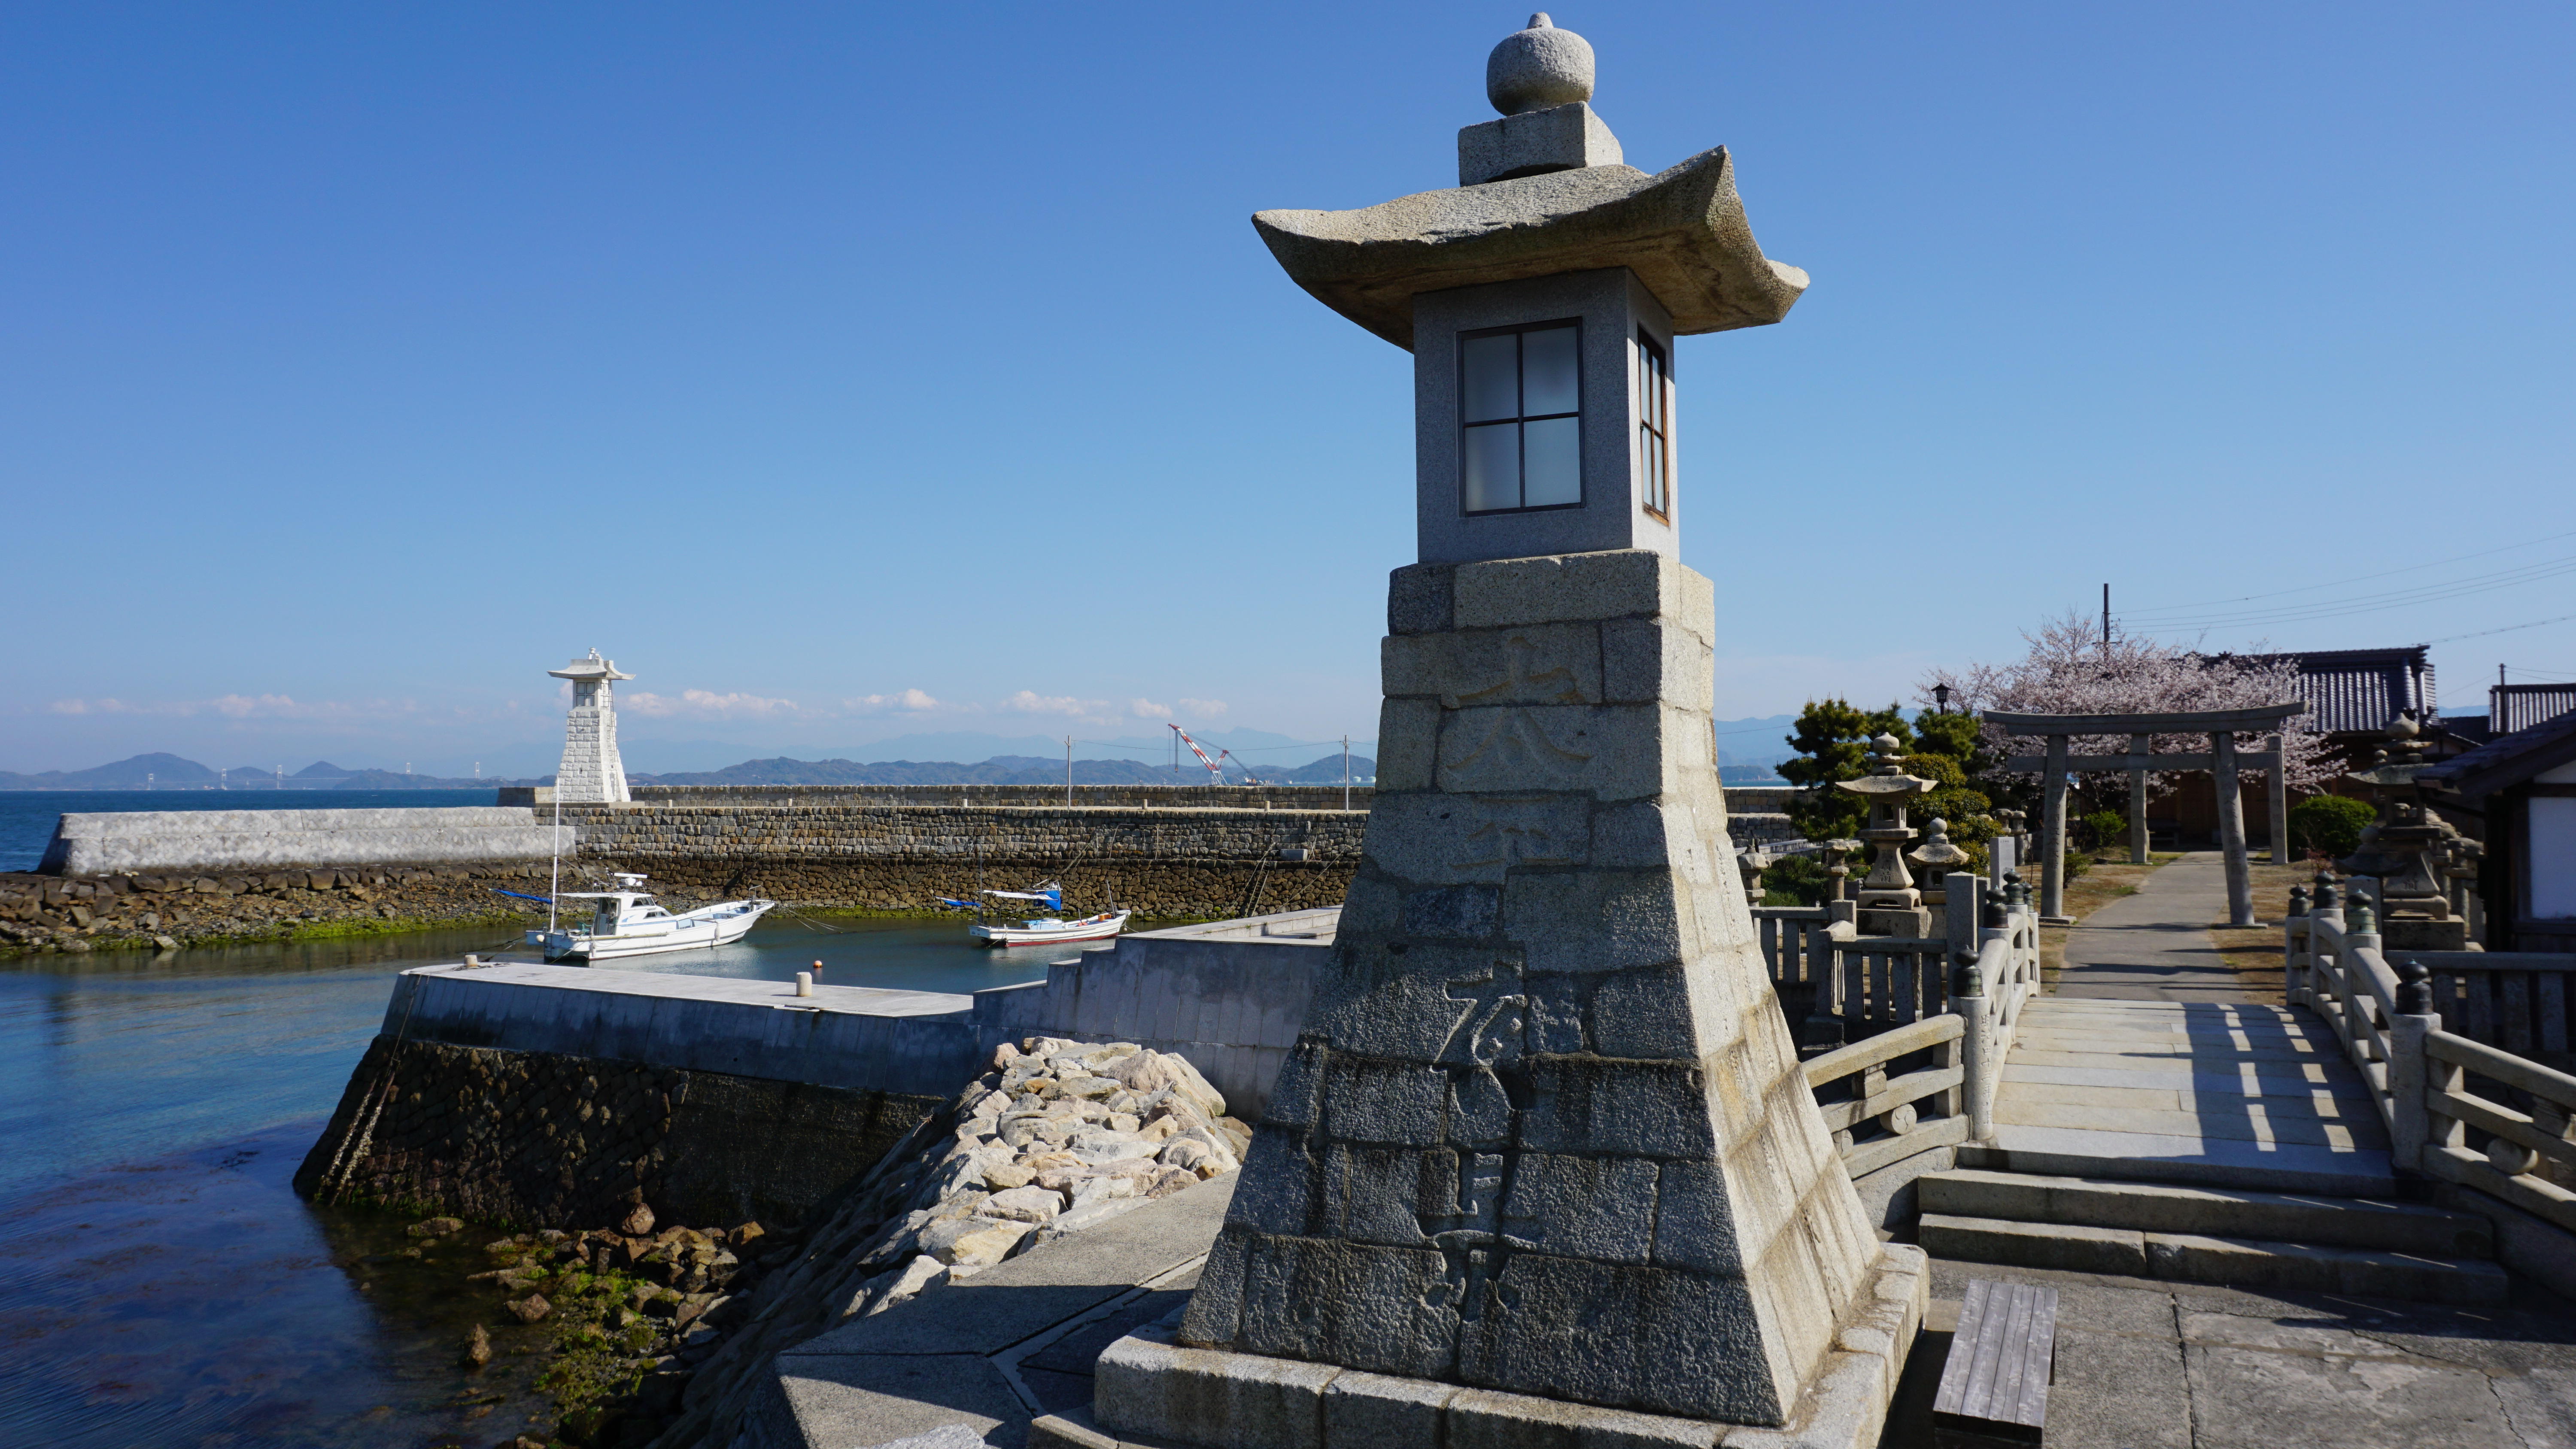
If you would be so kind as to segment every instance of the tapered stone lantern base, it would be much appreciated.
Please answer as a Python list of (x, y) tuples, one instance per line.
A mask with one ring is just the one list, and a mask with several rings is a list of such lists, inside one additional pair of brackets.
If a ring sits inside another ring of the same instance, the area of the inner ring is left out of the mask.
[(1710, 729), (1712, 591), (1706, 579), (1652, 550), (1619, 551), (1405, 568), (1394, 576), (1378, 781), (1364, 855), (1295, 1051), (1276, 1082), (1224, 1226), (1177, 1332), (1124, 1339), (1100, 1360), (1094, 1432), (1177, 1445), (1562, 1442), (1563, 1425), (1630, 1424), (1639, 1443), (1757, 1443), (1826, 1414), (1852, 1435), (1806, 1442), (1872, 1443), (1925, 1302), (1921, 1254), (1878, 1242), (1816, 1108), (1760, 954), (1728, 836)]

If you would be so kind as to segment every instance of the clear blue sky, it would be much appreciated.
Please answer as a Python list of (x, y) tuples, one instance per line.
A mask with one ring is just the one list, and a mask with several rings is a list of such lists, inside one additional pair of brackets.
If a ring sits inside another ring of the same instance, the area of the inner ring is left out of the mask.
[[(1384, 575), (1412, 553), (1409, 361), (1289, 285), (1245, 221), (1256, 208), (1358, 206), (1453, 183), (1455, 129), (1486, 118), (1482, 58), (1525, 10), (1414, 6), (8, 5), (0, 18), (0, 459), (16, 615), (0, 705), (0, 769), (77, 768), (151, 748), (232, 764), (545, 762), (560, 730), (549, 667), (595, 644), (638, 675), (625, 729), (639, 769), (749, 754), (849, 752), (898, 733), (1151, 734), (1161, 715), (1311, 738), (1373, 734)], [(1826, 692), (1883, 702), (1930, 665), (2017, 654), (2019, 629), (2114, 590), (2114, 615), (2276, 590), (2330, 603), (2576, 557), (2571, 458), (2576, 10), (2564, 5), (1819, 6), (1608, 4), (1555, 12), (1600, 53), (1599, 110), (1647, 170), (1726, 143), (1763, 245), (1816, 280), (1783, 326), (1685, 340), (1679, 358), (1684, 556), (1720, 585), (1719, 714), (1766, 715)], [(2513, 588), (2208, 634), (2210, 645), (2322, 648), (2430, 641), (2576, 612), (2576, 588), (2543, 570)], [(2473, 709), (2497, 666), (2576, 672), (2576, 622), (2435, 644), (2448, 705)], [(2357, 584), (2337, 580), (2510, 545), (2512, 551)]]

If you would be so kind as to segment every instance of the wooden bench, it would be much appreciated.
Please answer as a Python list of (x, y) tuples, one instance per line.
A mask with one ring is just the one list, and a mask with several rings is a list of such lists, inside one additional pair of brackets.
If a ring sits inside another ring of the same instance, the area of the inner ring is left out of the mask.
[(1990, 1446), (2041, 1444), (2053, 1361), (2057, 1295), (2053, 1286), (1970, 1280), (1933, 1407), (1934, 1440), (1939, 1449), (1986, 1449)]

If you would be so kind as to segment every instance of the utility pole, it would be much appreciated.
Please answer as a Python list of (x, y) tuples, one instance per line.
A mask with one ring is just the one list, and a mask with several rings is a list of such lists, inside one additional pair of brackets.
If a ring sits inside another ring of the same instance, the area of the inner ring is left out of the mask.
[(2107, 647), (2111, 639), (2110, 586), (2106, 581), (2102, 587), (2102, 607), (2101, 618), (2103, 643)]
[(1351, 772), (1349, 735), (1345, 734), (1342, 738), (1344, 761), (1344, 786), (1345, 790), (1344, 809), (1347, 813), (1351, 808)]
[(1073, 767), (1072, 756), (1073, 738), (1069, 736), (1065, 738), (1066, 756), (1066, 804), (1070, 807), (1073, 803)]

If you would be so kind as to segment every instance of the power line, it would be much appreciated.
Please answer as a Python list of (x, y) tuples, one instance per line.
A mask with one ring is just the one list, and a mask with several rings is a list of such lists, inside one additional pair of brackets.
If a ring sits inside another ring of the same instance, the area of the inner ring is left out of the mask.
[(2396, 591), (2235, 614), (2139, 621), (2152, 632), (2171, 632), (2195, 628), (2220, 628), (2307, 621), (2410, 607), (2507, 588), (2576, 573), (2576, 556), (2529, 565), (2474, 581), (2459, 580)]
[(2520, 624), (2425, 641), (2430, 643), (2454, 642), (2464, 639), (2481, 637), (2550, 624), (2576, 620), (2576, 614), (2569, 614)]
[(2122, 612), (2122, 617), (2171, 613), (2277, 597), (2428, 569), (2576, 536), (2576, 530), (2416, 565), (2405, 566), (2375, 574), (2343, 577), (2320, 583), (2271, 592)]

